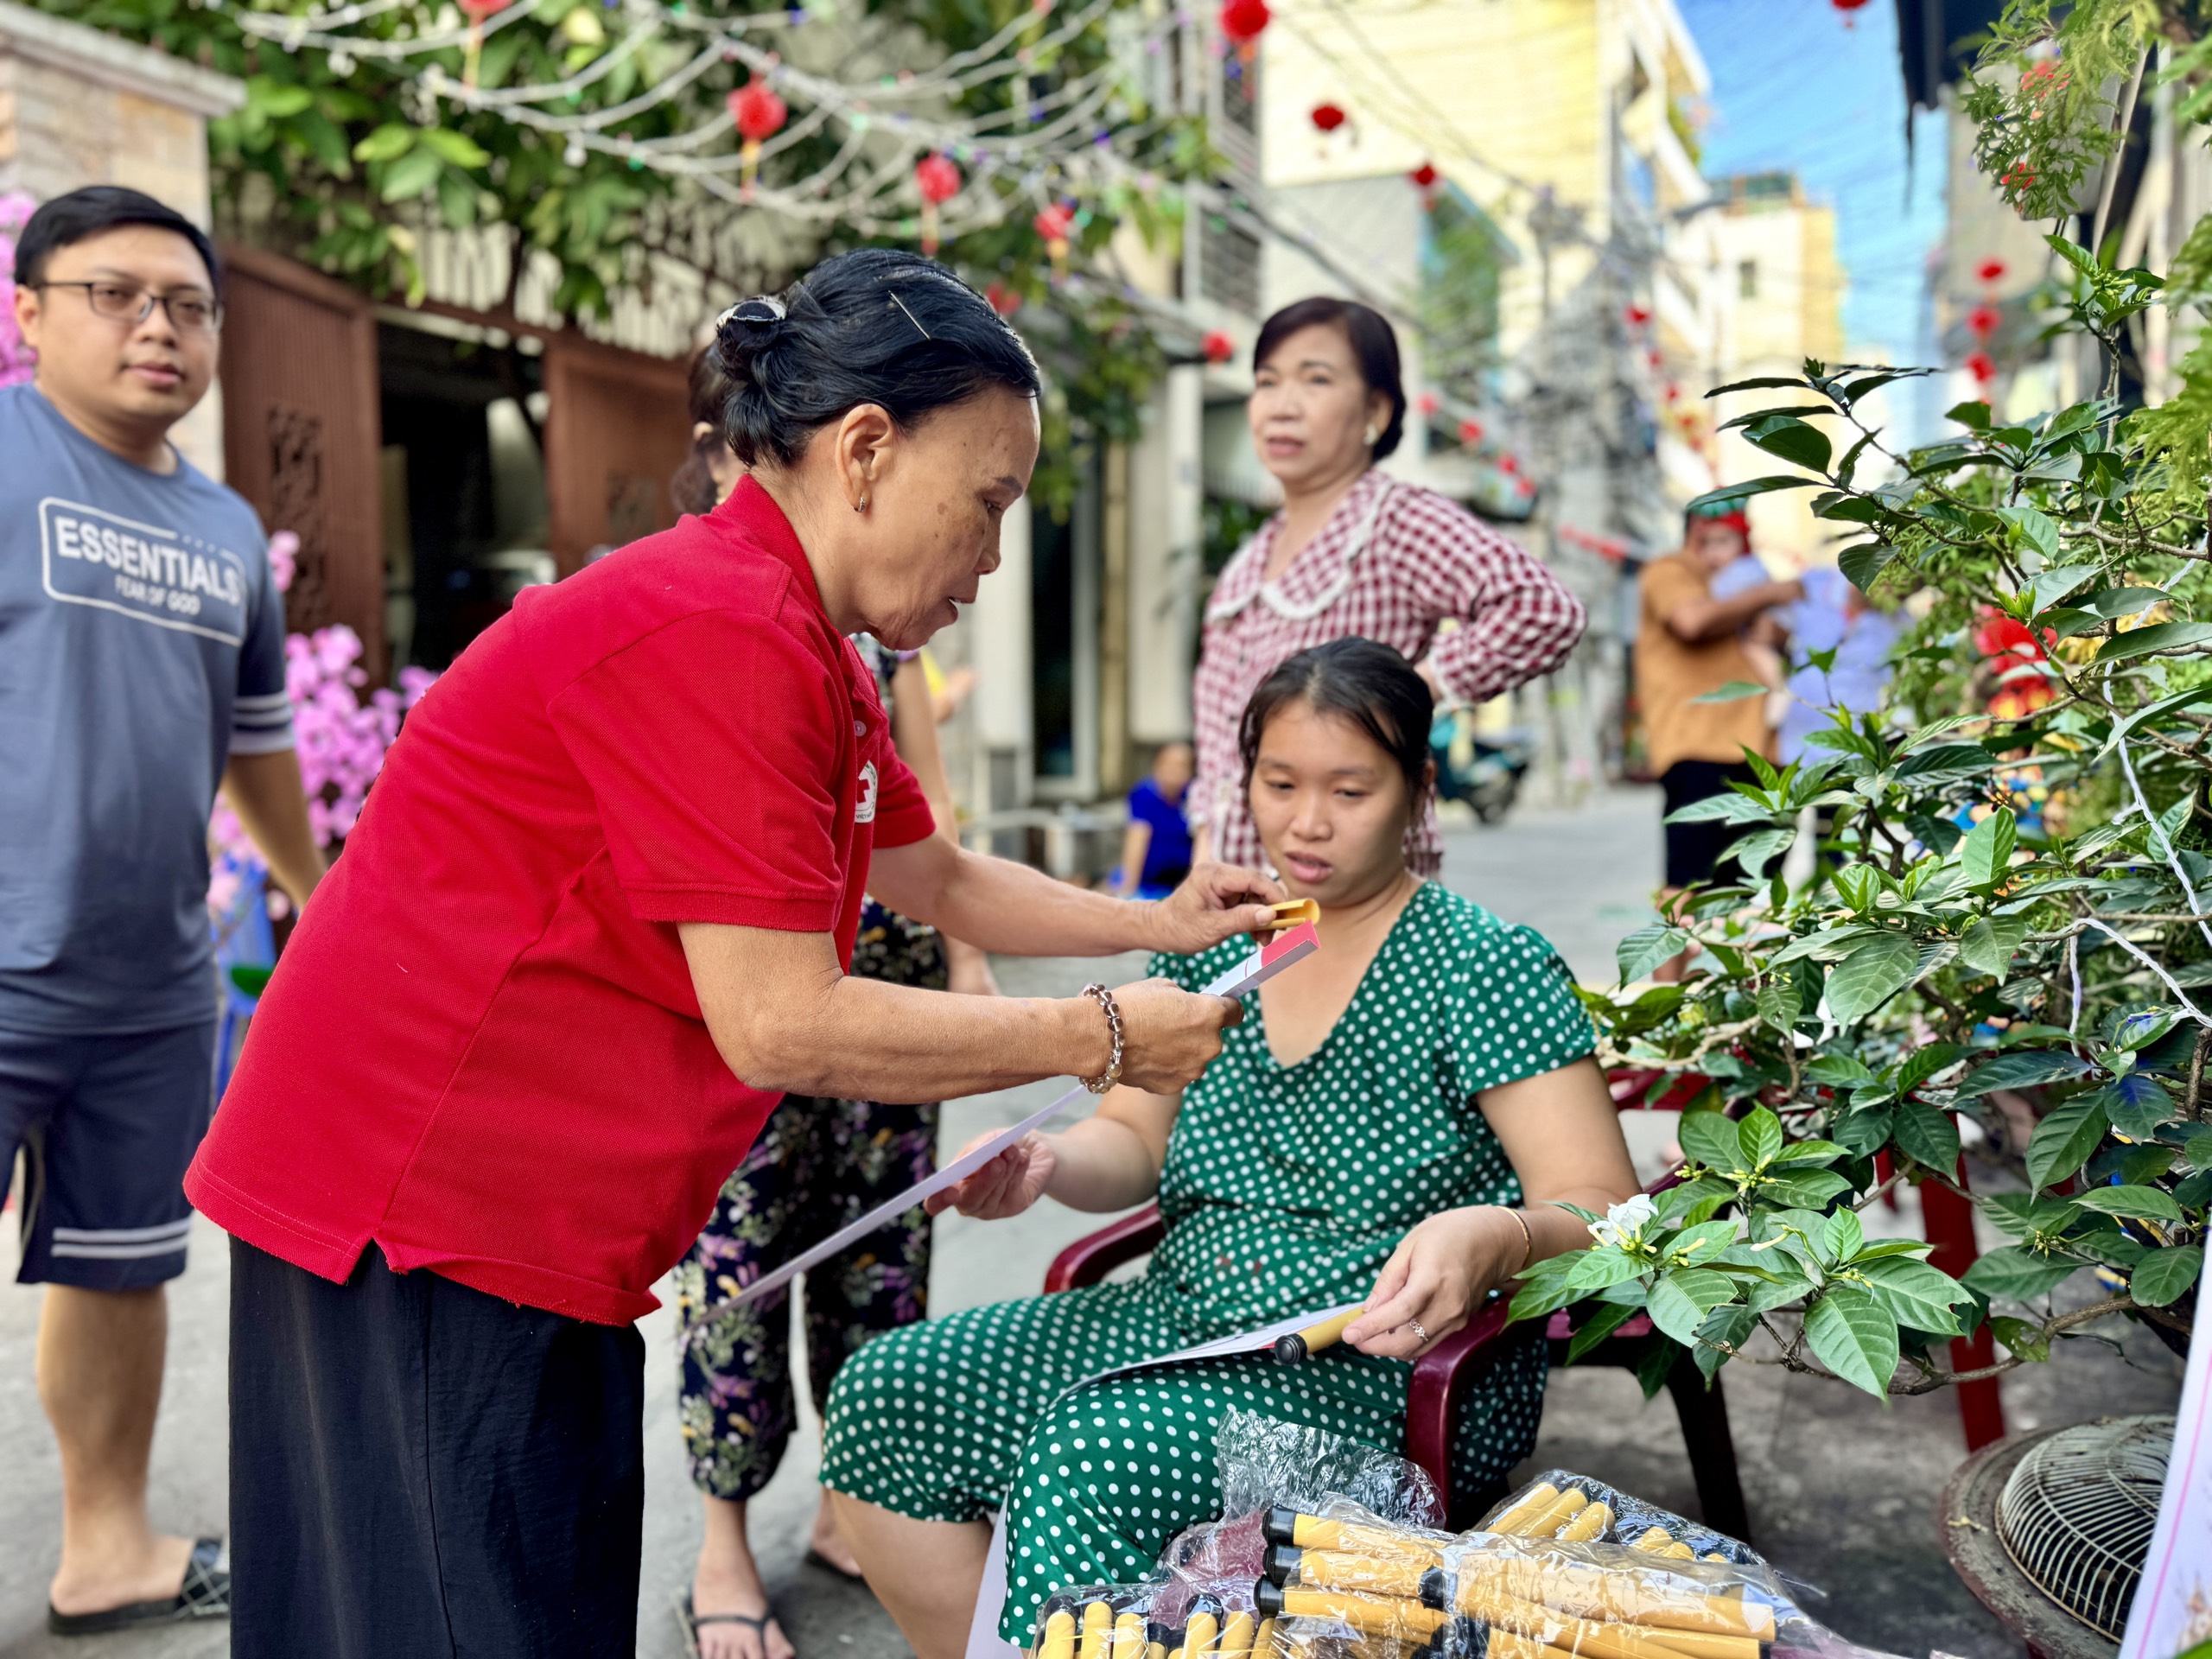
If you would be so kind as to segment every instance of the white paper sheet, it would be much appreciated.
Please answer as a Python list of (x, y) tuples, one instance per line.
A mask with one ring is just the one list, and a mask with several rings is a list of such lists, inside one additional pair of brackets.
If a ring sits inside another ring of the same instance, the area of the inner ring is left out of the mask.
[[(734, 1297), (712, 1306), (685, 1327), (684, 1337), (721, 1314), (784, 1287), (802, 1272), (874, 1232), (932, 1195), (957, 1185), (1065, 1109), (1092, 1096), (1080, 1082), (1055, 1100), (873, 1210), (820, 1243), (746, 1287)], [(1318, 935), (1310, 923), (1288, 931), (1203, 988), (1205, 994), (1235, 998), (1245, 995), (1318, 949)]]

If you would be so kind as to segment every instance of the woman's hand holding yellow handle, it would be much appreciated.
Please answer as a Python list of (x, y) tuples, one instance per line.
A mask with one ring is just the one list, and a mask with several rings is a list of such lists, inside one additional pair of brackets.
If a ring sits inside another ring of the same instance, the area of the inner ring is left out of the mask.
[(1523, 1236), (1515, 1220), (1500, 1206), (1483, 1205), (1446, 1211), (1423, 1220), (1405, 1236), (1382, 1268), (1367, 1300), (1367, 1311), (1344, 1332), (1344, 1339), (1362, 1352), (1409, 1360), (1465, 1325), (1489, 1292), (1516, 1272), (1525, 1249)]

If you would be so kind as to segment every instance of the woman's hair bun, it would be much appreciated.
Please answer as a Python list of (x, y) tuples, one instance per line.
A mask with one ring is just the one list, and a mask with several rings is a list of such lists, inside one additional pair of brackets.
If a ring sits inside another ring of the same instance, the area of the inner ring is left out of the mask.
[(779, 296), (758, 296), (733, 304), (716, 319), (715, 353), (734, 385), (723, 416), (728, 445), (748, 467), (764, 461), (788, 467), (804, 453), (815, 432), (863, 404), (881, 406), (902, 429), (998, 385), (1033, 397), (1041, 391), (1041, 376), (1023, 340), (982, 296), (943, 265), (895, 249), (862, 249), (833, 256)]
[(788, 310), (783, 299), (764, 294), (742, 300), (727, 308), (715, 320), (715, 353), (725, 372), (734, 379), (741, 383), (751, 378), (753, 363), (774, 344), (788, 320)]

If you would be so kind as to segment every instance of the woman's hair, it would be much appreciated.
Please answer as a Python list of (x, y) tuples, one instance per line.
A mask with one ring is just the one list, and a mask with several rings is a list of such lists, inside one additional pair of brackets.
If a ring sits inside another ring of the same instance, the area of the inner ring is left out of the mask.
[(1272, 315), (1262, 327), (1254, 351), (1255, 367), (1265, 363), (1277, 346), (1299, 331), (1313, 326), (1335, 326), (1343, 328), (1368, 390), (1385, 395), (1391, 408), (1388, 421), (1371, 449), (1376, 461), (1392, 454), (1401, 442), (1408, 403), (1403, 388), (1399, 346), (1392, 325), (1376, 311), (1359, 302), (1327, 296), (1313, 296), (1292, 303)]
[(712, 429), (696, 437), (689, 454), (670, 480), (671, 501), (680, 514), (701, 514), (710, 512), (718, 504), (720, 491), (712, 464), (715, 452), (728, 448), (722, 434), (725, 410), (734, 386), (720, 363), (715, 347), (709, 345), (696, 354), (690, 367), (688, 395), (689, 418), (694, 429), (703, 423)]
[(1339, 639), (1297, 653), (1278, 666), (1255, 690), (1242, 715), (1239, 740), (1246, 788), (1249, 786), (1267, 726), (1287, 706), (1298, 703), (1352, 722), (1395, 761), (1406, 781), (1409, 799), (1417, 803), (1428, 786), (1429, 731), (1433, 715), (1433, 696), (1427, 683), (1398, 651), (1356, 636)]
[(896, 250), (869, 247), (831, 257), (779, 296), (760, 296), (732, 307), (720, 319), (713, 352), (732, 385), (721, 424), (730, 447), (748, 467), (766, 460), (789, 466), (803, 454), (814, 432), (861, 404), (879, 404), (902, 429), (999, 385), (1032, 397), (1042, 390), (1039, 369), (1020, 336), (983, 298), (941, 264)]

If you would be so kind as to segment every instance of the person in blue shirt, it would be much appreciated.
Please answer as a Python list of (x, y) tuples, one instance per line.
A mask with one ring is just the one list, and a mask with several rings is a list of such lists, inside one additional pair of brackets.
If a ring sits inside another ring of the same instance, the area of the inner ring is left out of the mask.
[(1192, 836), (1186, 816), (1186, 795), (1194, 771), (1194, 750), (1187, 741), (1170, 741), (1157, 750), (1149, 775), (1140, 780), (1128, 797), (1128, 818), (1120, 866), (1112, 878), (1112, 891), (1122, 898), (1159, 899), (1174, 889), (1188, 874), (1192, 861)]
[(60, 1447), (65, 1510), (60, 1566), (49, 1585), (49, 1630), (71, 1635), (228, 1613), (219, 1542), (156, 1534), (146, 1512), (147, 1467), (165, 1363), (166, 1281), (182, 1273), (192, 1218), (181, 1182), (210, 1120), (217, 1000), (208, 912), (207, 822), (219, 784), (281, 884), (302, 903), (323, 871), (302, 794), (286, 686), (283, 617), (260, 524), (249, 504), (185, 461), (167, 435), (206, 394), (215, 371), (221, 317), (219, 264), (204, 232), (158, 200), (128, 189), (95, 186), (39, 207), (16, 245), (14, 319), (36, 359), (35, 379), (0, 391), (0, 1185), (22, 1150), (27, 1160), (20, 1281), (43, 1284), (37, 1383)]

